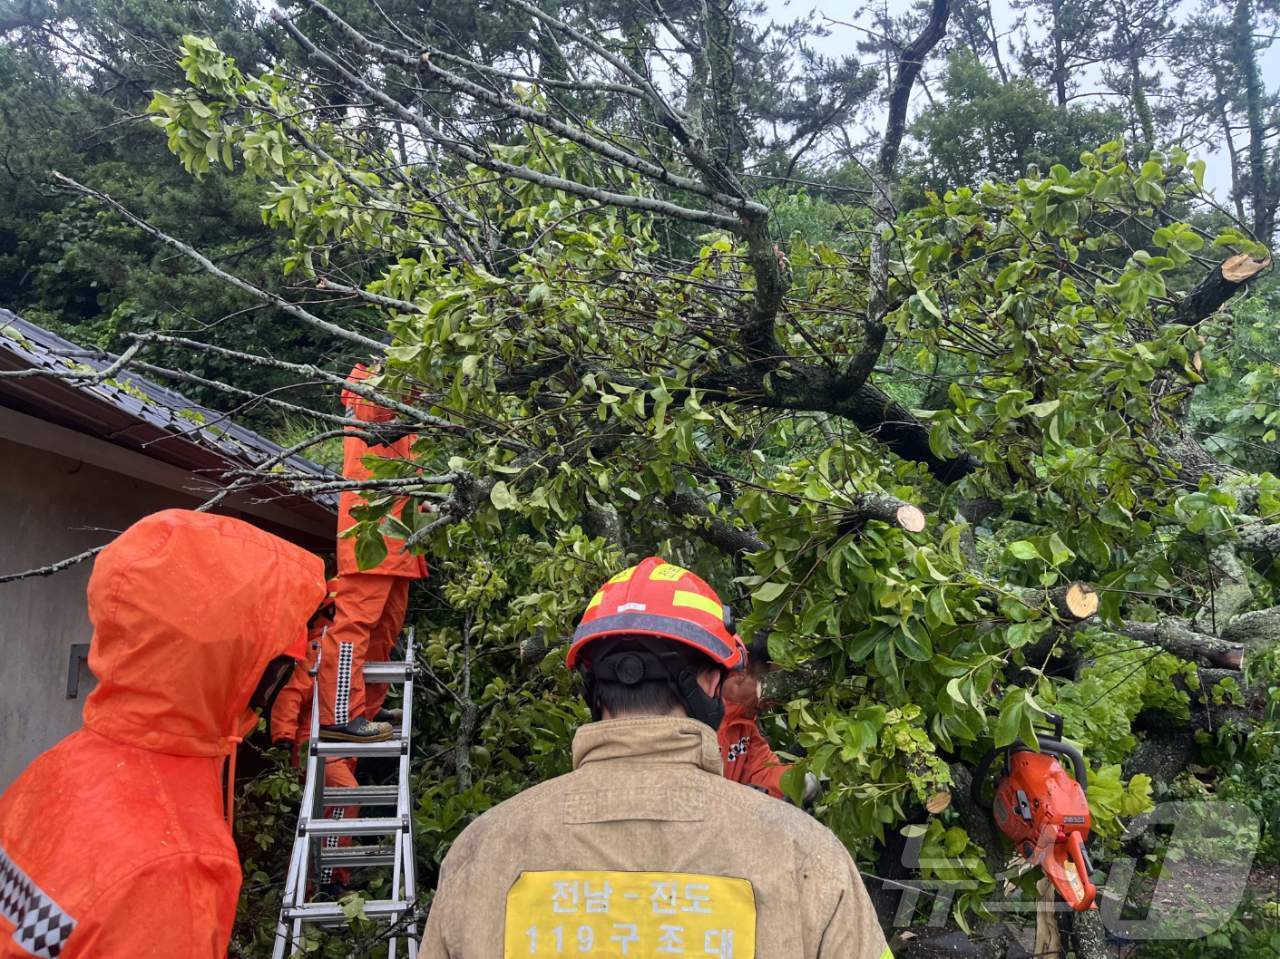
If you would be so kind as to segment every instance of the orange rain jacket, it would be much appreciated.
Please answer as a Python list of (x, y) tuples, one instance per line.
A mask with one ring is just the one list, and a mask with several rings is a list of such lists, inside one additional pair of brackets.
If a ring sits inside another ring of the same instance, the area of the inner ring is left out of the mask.
[(98, 556), (88, 587), (89, 615), (95, 629), (88, 663), (100, 682), (84, 704), (84, 726), (36, 759), (0, 798), (0, 958), (58, 957), (62, 959), (221, 959), (227, 952), (241, 879), (238, 855), (224, 816), (220, 775), (224, 761), (257, 719), (247, 704), (268, 662), (299, 641), (306, 622), (325, 596), (322, 560), (237, 519), (169, 509), (136, 522)]
[[(376, 567), (360, 570), (355, 557), (355, 538), (340, 535), (356, 524), (351, 515), (351, 509), (367, 502), (359, 492), (347, 491), (340, 494), (338, 528), (338, 571), (340, 575), (363, 573), (422, 579), (428, 573), (425, 559), (403, 549), (403, 540), (391, 536), (384, 537), (388, 550), (386, 558)], [(363, 462), (367, 456), (391, 459), (412, 459), (412, 448), (417, 439), (416, 434), (410, 434), (388, 445), (371, 445), (354, 436), (345, 436), (343, 475), (348, 480), (363, 480), (372, 478), (372, 473)], [(343, 390), (342, 403), (350, 416), (363, 422), (384, 423), (394, 419), (395, 412), (348, 390)], [(363, 364), (357, 364), (348, 375), (348, 383), (359, 384), (374, 374)], [(394, 514), (399, 518), (408, 499), (402, 498), (395, 507)]]
[(724, 777), (729, 780), (753, 787), (779, 799), (784, 798), (781, 782), (782, 776), (791, 767), (779, 759), (757, 725), (757, 708), (726, 700), (724, 717), (718, 730), (718, 741), (722, 756)]

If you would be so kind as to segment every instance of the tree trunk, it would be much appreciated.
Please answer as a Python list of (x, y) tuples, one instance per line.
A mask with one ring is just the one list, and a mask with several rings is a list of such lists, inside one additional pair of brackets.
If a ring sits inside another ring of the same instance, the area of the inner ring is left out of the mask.
[(1102, 923), (1100, 911), (1096, 910), (1073, 913), (1071, 917), (1071, 944), (1077, 959), (1111, 959), (1117, 954), (1107, 943), (1106, 931)]
[(1268, 213), (1270, 191), (1266, 173), (1266, 127), (1264, 115), (1264, 93), (1254, 44), (1252, 6), (1251, 0), (1236, 0), (1233, 21), (1232, 58), (1244, 78), (1246, 115), (1249, 134), (1249, 173), (1248, 192), (1251, 198), (1253, 220), (1252, 229), (1255, 237), (1264, 243), (1270, 243), (1272, 227)]
[(1064, 0), (1053, 0), (1051, 36), (1053, 51), (1053, 63), (1052, 78), (1059, 107), (1065, 107), (1067, 100), (1067, 69), (1063, 33), (1062, 16)]
[(730, 170), (742, 170), (742, 146), (738, 132), (737, 102), (734, 86), (734, 20), (729, 0), (703, 0), (704, 41), (702, 45), (707, 60), (711, 101), (710, 128), (706, 131), (711, 150)]
[(1152, 111), (1146, 95), (1144, 82), (1141, 71), (1141, 60), (1140, 51), (1135, 41), (1131, 44), (1128, 57), (1131, 80), (1131, 92), (1134, 111), (1141, 130), (1142, 142), (1139, 146), (1137, 159), (1141, 162), (1154, 147), (1156, 135)]

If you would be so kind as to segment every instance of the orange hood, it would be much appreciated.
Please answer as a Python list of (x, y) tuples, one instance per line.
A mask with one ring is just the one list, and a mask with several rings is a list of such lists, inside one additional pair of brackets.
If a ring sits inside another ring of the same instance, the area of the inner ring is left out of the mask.
[(208, 757), (225, 756), (257, 720), (247, 703), (267, 663), (295, 643), (326, 594), (322, 559), (237, 519), (181, 510), (167, 510), (145, 517), (126, 530), (98, 556), (88, 587), (89, 616), (94, 628), (89, 664), (100, 683), (84, 704), (84, 726), (113, 740), (166, 754)]

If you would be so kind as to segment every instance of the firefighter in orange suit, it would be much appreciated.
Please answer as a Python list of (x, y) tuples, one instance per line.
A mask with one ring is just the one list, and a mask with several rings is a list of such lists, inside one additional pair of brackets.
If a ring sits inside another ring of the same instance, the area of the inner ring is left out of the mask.
[(320, 558), (235, 518), (168, 509), (136, 522), (98, 555), (88, 585), (89, 616), (94, 629), (88, 664), (100, 682), (84, 703), (83, 727), (35, 759), (0, 798), (0, 957), (225, 959), (241, 884), (241, 868), (223, 795), (222, 774), (228, 759), (305, 651), (305, 626), (324, 597), (324, 569)]
[[(309, 623), (308, 652), (305, 668), (297, 668), (274, 702), (270, 717), (270, 732), (273, 745), (289, 752), (293, 766), (298, 767), (301, 759), (299, 752), (310, 738), (314, 677), (311, 673), (325, 632), (332, 626), (335, 609), (337, 581), (333, 579), (327, 582), (326, 602)], [(325, 760), (324, 779), (326, 788), (351, 788), (357, 786), (354, 759), (330, 757)], [(336, 893), (349, 881), (349, 871), (324, 868), (319, 875), (321, 884), (330, 895)], [(356, 818), (359, 814), (360, 806), (330, 807), (326, 812), (326, 818)], [(329, 836), (323, 840), (327, 848), (352, 845), (351, 837)]]
[[(761, 791), (780, 799), (785, 798), (781, 783), (783, 776), (792, 767), (777, 757), (757, 723), (761, 705), (761, 682), (771, 667), (766, 641), (760, 640), (748, 647), (748, 658), (745, 668), (736, 671), (726, 678), (723, 695), (725, 714), (718, 731), (718, 738), (723, 760), (725, 777)], [(818, 797), (820, 789), (818, 780), (812, 773), (806, 772), (801, 802), (806, 806)]]
[(573, 741), (573, 772), (536, 786), (482, 814), (459, 835), (442, 864), (419, 959), (490, 959), (497, 956), (695, 956), (743, 959), (884, 959), (889, 950), (852, 858), (836, 836), (804, 812), (724, 778), (716, 734), (723, 712), (720, 696), (724, 677), (742, 662), (743, 648), (716, 593), (695, 574), (653, 556), (614, 577), (592, 598), (569, 646), (568, 665), (579, 672), (595, 722), (579, 728)]
[(780, 780), (790, 767), (778, 758), (760, 729), (757, 721), (761, 700), (761, 681), (768, 667), (763, 650), (757, 645), (750, 649), (747, 667), (726, 678), (724, 690), (725, 715), (717, 732), (726, 778), (755, 788), (776, 798), (784, 798)]
[(276, 698), (270, 713), (270, 734), (273, 745), (290, 750), (292, 765), (298, 766), (297, 746), (308, 739), (310, 734), (311, 706), (314, 684), (312, 672), (325, 632), (332, 627), (335, 613), (337, 578), (327, 581), (325, 602), (313, 617), (308, 626), (307, 659), (294, 673)]
[[(388, 740), (395, 733), (392, 724), (379, 715), (387, 689), (383, 686), (365, 688), (363, 663), (387, 659), (401, 630), (406, 614), (410, 582), (428, 575), (425, 560), (405, 550), (401, 539), (384, 537), (388, 553), (378, 566), (361, 571), (356, 563), (354, 538), (341, 535), (356, 525), (350, 511), (366, 502), (360, 492), (346, 491), (340, 497), (338, 525), (338, 577), (335, 620), (323, 641), (319, 672), (320, 739), (365, 742)], [(351, 434), (344, 439), (344, 476), (351, 480), (369, 480), (373, 475), (363, 461), (368, 457), (411, 459), (416, 436), (411, 434), (387, 444), (370, 444)], [(394, 412), (347, 389), (341, 396), (347, 416), (370, 424), (387, 423), (395, 418)], [(360, 363), (349, 373), (348, 384), (360, 384), (376, 372)], [(394, 509), (398, 516), (408, 500), (401, 500)]]

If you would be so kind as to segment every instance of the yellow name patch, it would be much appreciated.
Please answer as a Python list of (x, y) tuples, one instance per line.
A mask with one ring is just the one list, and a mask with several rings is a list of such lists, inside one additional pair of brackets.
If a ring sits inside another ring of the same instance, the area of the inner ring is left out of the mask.
[(588, 956), (600, 959), (661, 959), (672, 956), (755, 959), (756, 910), (752, 885), (745, 879), (684, 873), (601, 871), (523, 872), (506, 895), (504, 959), (526, 959), (530, 957)]

